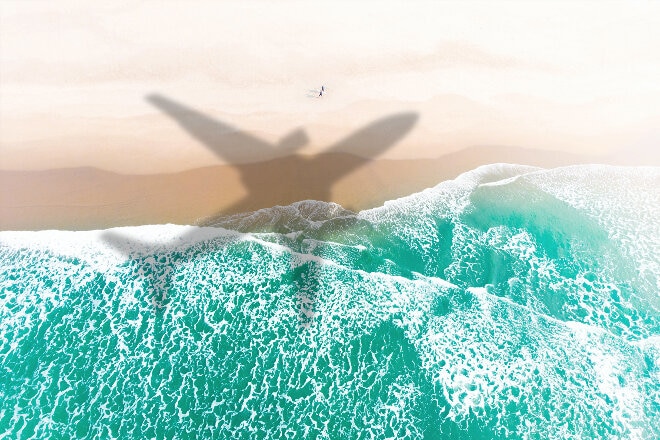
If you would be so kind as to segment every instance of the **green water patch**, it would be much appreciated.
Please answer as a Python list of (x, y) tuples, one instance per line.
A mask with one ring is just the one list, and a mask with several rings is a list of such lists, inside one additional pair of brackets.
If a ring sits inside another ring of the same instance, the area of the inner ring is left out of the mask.
[[(635, 272), (611, 240), (603, 227), (584, 213), (540, 190), (521, 179), (504, 184), (478, 187), (471, 195), (470, 203), (460, 217), (460, 225), (455, 233), (452, 264), (445, 272), (445, 278), (462, 287), (485, 287), (493, 294), (505, 297), (561, 320), (582, 322), (596, 325), (632, 339), (649, 336), (659, 329), (657, 316), (651, 316), (644, 312), (653, 309), (639, 299), (646, 296), (635, 281)], [(619, 297), (616, 301), (611, 295)]]
[[(545, 255), (554, 260), (569, 258), (576, 254), (585, 254), (592, 258), (601, 254), (605, 251), (612, 252), (607, 233), (596, 221), (590, 218), (582, 212), (546, 193), (521, 179), (509, 183), (492, 186), (480, 186), (471, 194), (470, 203), (461, 216), (462, 222), (468, 226), (484, 232), (494, 227), (503, 226), (512, 229), (520, 229), (528, 232)], [(571, 265), (565, 265), (563, 276), (574, 276)]]

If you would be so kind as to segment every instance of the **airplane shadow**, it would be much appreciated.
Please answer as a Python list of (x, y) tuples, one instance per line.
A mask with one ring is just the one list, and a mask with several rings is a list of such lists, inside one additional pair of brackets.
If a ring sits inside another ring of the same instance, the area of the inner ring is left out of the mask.
[[(272, 196), (271, 191), (279, 191), (275, 198), (280, 205), (287, 205), (298, 201), (311, 199), (330, 202), (332, 187), (342, 178), (381, 154), (402, 139), (414, 126), (418, 118), (416, 112), (399, 113), (376, 120), (326, 149), (325, 153), (336, 153), (350, 151), (359, 154), (330, 167), (322, 156), (304, 156), (296, 152), (308, 142), (306, 133), (299, 129), (286, 136), (277, 144), (273, 145), (162, 95), (147, 95), (146, 100), (175, 121), (191, 136), (223, 160), (231, 164), (239, 173), (247, 195), (210, 218), (215, 219), (231, 214), (254, 210), (253, 199), (264, 199), (263, 194)], [(143, 268), (138, 272), (139, 276), (146, 276), (151, 287), (151, 301), (157, 317), (161, 316), (169, 301), (171, 267), (161, 267), (156, 256), (164, 246), (134, 239), (112, 231), (107, 231), (101, 236), (105, 243), (129, 259), (139, 257)], [(319, 271), (308, 262), (302, 270), (298, 267), (296, 271), (300, 276), (298, 282), (297, 306), (300, 326), (307, 329), (314, 323)], [(287, 167), (276, 173), (263, 173), (263, 169), (253, 163), (244, 163), (249, 159), (271, 160), (283, 152), (288, 153)], [(203, 241), (198, 228), (192, 228), (175, 240), (181, 244)], [(312, 191), (304, 182), (316, 182)], [(212, 221), (199, 226), (214, 225)], [(143, 258), (154, 254), (154, 258)]]

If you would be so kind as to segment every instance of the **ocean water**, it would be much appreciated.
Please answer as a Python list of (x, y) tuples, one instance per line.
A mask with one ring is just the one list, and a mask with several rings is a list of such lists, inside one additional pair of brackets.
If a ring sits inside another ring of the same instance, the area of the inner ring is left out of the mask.
[(577, 166), (551, 170), (499, 164), (480, 168), (425, 191), (355, 214), (333, 204), (309, 201), (219, 220), (216, 227), (203, 228), (163, 225), (85, 232), (0, 232), (0, 438), (118, 438), (309, 438), (328, 439), (653, 438), (660, 437), (660, 169)]

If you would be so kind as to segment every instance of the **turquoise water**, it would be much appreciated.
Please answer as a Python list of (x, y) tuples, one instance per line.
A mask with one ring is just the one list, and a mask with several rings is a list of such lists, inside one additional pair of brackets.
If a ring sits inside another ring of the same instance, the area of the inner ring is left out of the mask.
[[(411, 438), (657, 438), (660, 431), (660, 173), (657, 168), (571, 167), (553, 170), (494, 164), (376, 209), (352, 214), (333, 204), (306, 202), (217, 221), (221, 229), (160, 225), (87, 232), (0, 232), (0, 438)], [(126, 244), (115, 248), (106, 245), (109, 232)]]

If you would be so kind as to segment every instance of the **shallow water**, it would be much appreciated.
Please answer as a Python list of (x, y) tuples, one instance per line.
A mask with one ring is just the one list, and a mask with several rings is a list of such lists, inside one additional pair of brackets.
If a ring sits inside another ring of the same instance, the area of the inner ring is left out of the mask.
[(217, 229), (161, 225), (117, 229), (111, 232), (125, 241), (122, 252), (107, 246), (103, 232), (0, 232), (0, 437), (21, 438), (654, 438), (660, 433), (660, 175), (659, 169), (580, 166), (550, 170), (508, 165), (489, 165), (418, 194), (386, 203), (384, 207), (352, 214), (331, 203), (305, 202), (221, 220)]

